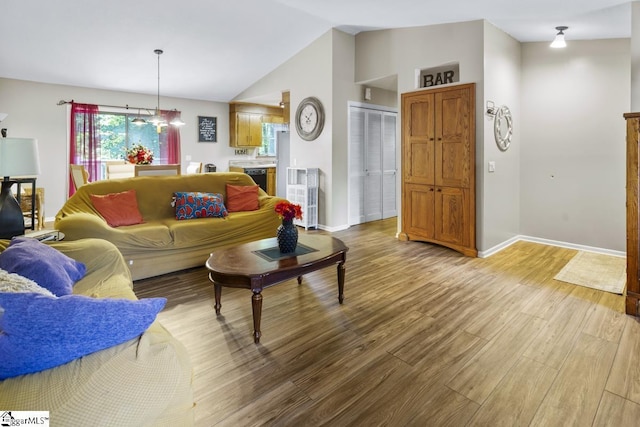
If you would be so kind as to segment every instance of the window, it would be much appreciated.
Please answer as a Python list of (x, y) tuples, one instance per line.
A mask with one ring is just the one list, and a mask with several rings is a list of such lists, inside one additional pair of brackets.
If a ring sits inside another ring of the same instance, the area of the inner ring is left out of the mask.
[[(100, 141), (100, 147), (98, 153), (98, 157), (101, 164), (100, 171), (100, 179), (106, 179), (106, 162), (117, 160), (125, 160), (126, 152), (132, 145), (141, 144), (150, 149), (154, 155), (153, 164), (168, 164), (166, 156), (167, 128), (163, 127), (159, 135), (155, 125), (148, 123), (141, 125), (130, 123), (138, 114), (100, 112), (97, 116), (98, 129)], [(80, 124), (81, 117), (76, 116), (77, 129)], [(146, 120), (150, 115), (139, 115)]]
[(264, 156), (275, 157), (277, 154), (277, 134), (279, 131), (283, 131), (287, 130), (286, 125), (275, 123), (262, 123), (262, 146), (258, 150), (257, 156)]

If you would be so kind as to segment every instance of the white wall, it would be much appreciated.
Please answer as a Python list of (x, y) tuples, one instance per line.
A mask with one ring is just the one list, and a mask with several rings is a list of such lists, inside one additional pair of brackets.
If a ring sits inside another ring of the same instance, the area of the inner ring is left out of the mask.
[[(290, 124), (290, 167), (320, 168), (319, 211), (319, 223), (322, 227), (331, 229), (338, 228), (343, 224), (335, 216), (334, 209), (343, 209), (333, 203), (333, 155), (334, 133), (334, 105), (333, 74), (334, 60), (333, 55), (334, 37), (345, 37), (338, 30), (330, 30), (268, 75), (254, 84), (237, 96), (236, 100), (249, 99), (267, 94), (289, 90), (291, 111)], [(324, 107), (326, 118), (323, 131), (315, 141), (303, 141), (296, 133), (294, 119), (296, 108), (303, 99), (312, 95), (319, 99)], [(349, 63), (340, 65), (349, 68)]]
[[(398, 106), (402, 93), (416, 91), (416, 70), (454, 62), (459, 62), (460, 82), (455, 84), (468, 83), (476, 83), (476, 158), (481, 159), (484, 142), (484, 130), (482, 125), (484, 104), (483, 94), (484, 90), (484, 20), (459, 23), (366, 32), (356, 34), (356, 68), (355, 73), (356, 81), (369, 81), (397, 74), (398, 86)], [(401, 147), (401, 108), (399, 108), (397, 135), (398, 182), (397, 193), (397, 205), (399, 209), (398, 230), (401, 230), (401, 163), (402, 156)], [(476, 224), (477, 235), (481, 237), (484, 227), (481, 215)], [(478, 239), (478, 249), (483, 250), (482, 240)], [(477, 212), (481, 205), (481, 200), (477, 200)], [(480, 170), (481, 166), (478, 159), (475, 166)], [(482, 191), (477, 183), (477, 193)]]
[(625, 122), (622, 116), (630, 107), (630, 41), (626, 39), (589, 41), (571, 41), (565, 49), (550, 49), (547, 43), (524, 43), (522, 49), (522, 98), (521, 203), (521, 234), (541, 238), (620, 251), (625, 251)]
[[(157, 101), (157, 96), (82, 88), (73, 86), (55, 85), (0, 78), (0, 111), (10, 114), (0, 125), (0, 127), (8, 129), (8, 137), (33, 137), (38, 139), (41, 164), (41, 174), (38, 178), (37, 186), (45, 188), (45, 217), (50, 221), (66, 201), (69, 175), (68, 138), (68, 106), (57, 106), (58, 101), (72, 99), (77, 102), (123, 106), (127, 105), (154, 108)], [(185, 168), (188, 163), (185, 156), (190, 155), (193, 161), (216, 164), (219, 171), (227, 171), (228, 161), (234, 157), (234, 151), (229, 145), (228, 104), (213, 102), (161, 97), (160, 104), (163, 109), (179, 109), (182, 113), (182, 118), (187, 124), (181, 129), (182, 167)], [(218, 143), (197, 143), (197, 115), (217, 117), (218, 131)]]
[(631, 12), (632, 16), (631, 21), (631, 89), (631, 102), (629, 112), (636, 112), (640, 111), (640, 1), (633, 1), (631, 4)]
[[(348, 228), (348, 223), (348, 150), (348, 103), (363, 96), (362, 88), (354, 83), (355, 75), (355, 37), (339, 31), (334, 31), (333, 36), (333, 101), (334, 99), (332, 122), (333, 137), (332, 168), (333, 172), (332, 181), (332, 225), (336, 228)], [(382, 93), (377, 91), (377, 95)]]
[[(478, 144), (478, 161), (476, 175), (478, 192), (477, 197), (477, 223), (482, 225), (477, 231), (477, 246), (483, 250), (487, 250), (513, 238), (519, 234), (520, 224), (520, 166), (522, 139), (522, 117), (520, 110), (521, 56), (521, 44), (510, 36), (486, 21), (484, 27), (484, 94), (478, 92), (478, 97), (482, 99), (482, 105), (486, 106), (486, 101), (493, 101), (497, 107), (506, 105), (512, 113), (514, 129), (511, 145), (507, 151), (501, 151), (495, 142), (494, 133), (494, 120), (492, 116), (484, 114), (480, 122), (476, 124), (483, 131), (484, 145)], [(496, 168), (494, 173), (487, 172), (489, 161), (495, 162)]]

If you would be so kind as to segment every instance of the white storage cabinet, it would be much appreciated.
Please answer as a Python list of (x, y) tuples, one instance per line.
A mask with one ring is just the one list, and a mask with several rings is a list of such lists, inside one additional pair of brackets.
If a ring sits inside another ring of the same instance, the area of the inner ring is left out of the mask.
[(294, 224), (305, 227), (305, 229), (318, 227), (318, 198), (319, 168), (295, 168), (289, 167), (287, 170), (287, 199), (292, 203), (298, 204), (302, 207), (303, 216), (302, 220), (293, 219)]

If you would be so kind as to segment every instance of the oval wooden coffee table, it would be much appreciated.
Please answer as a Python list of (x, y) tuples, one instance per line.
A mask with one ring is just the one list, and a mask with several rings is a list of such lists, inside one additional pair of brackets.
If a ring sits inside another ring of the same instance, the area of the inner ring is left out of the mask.
[(339, 303), (343, 304), (346, 254), (348, 249), (340, 239), (325, 235), (304, 234), (299, 236), (298, 247), (294, 254), (279, 254), (276, 237), (220, 249), (213, 252), (206, 263), (209, 273), (209, 278), (214, 283), (216, 315), (220, 315), (222, 287), (243, 288), (252, 290), (252, 305), (255, 343), (259, 343), (261, 332), (260, 328), (262, 305), (262, 289), (296, 277), (300, 285), (304, 274), (333, 265), (337, 264), (338, 296)]

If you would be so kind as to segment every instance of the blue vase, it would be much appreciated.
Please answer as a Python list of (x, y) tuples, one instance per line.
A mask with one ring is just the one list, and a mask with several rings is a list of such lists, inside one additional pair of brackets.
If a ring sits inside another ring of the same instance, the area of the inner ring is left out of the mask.
[(292, 220), (287, 220), (283, 219), (281, 225), (277, 229), (277, 236), (278, 246), (281, 253), (290, 253), (295, 251), (297, 245), (298, 237), (298, 231)]

